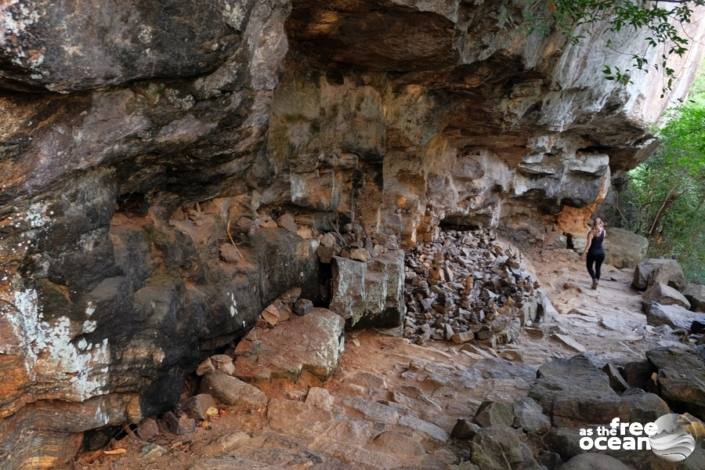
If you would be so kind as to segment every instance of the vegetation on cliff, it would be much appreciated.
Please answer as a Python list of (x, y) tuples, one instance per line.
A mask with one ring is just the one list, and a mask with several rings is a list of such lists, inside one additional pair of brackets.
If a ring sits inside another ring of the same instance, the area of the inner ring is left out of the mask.
[(658, 132), (662, 142), (655, 154), (628, 174), (629, 181), (626, 190), (622, 193), (617, 207), (626, 226), (650, 238), (652, 255), (675, 257), (681, 262), (689, 279), (705, 282), (705, 74), (701, 73), (692, 90), (688, 100), (671, 111), (671, 117)]
[[(608, 47), (631, 56), (631, 65), (625, 68), (612, 64), (604, 64), (603, 73), (606, 79), (616, 81), (626, 85), (632, 82), (633, 72), (653, 69), (666, 77), (666, 84), (663, 91), (671, 90), (677, 72), (668, 63), (668, 57), (672, 55), (682, 56), (687, 52), (690, 39), (683, 26), (693, 20), (695, 9), (705, 5), (705, 0), (665, 0), (659, 1), (625, 0), (532, 0), (525, 3), (523, 15), (530, 30), (548, 33), (550, 23), (555, 23), (558, 29), (577, 43), (585, 37), (585, 27), (607, 24), (610, 31), (617, 33), (626, 30), (645, 33), (642, 48), (631, 50), (622, 50), (623, 45), (609, 41)], [(657, 49), (659, 53), (656, 60), (648, 60), (647, 49)], [(506, 15), (500, 14), (500, 23), (507, 23)]]

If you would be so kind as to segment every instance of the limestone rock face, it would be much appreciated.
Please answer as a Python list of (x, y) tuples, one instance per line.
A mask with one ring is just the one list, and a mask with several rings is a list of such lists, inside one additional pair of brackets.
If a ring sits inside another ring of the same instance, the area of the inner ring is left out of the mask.
[(242, 41), (242, 32), (254, 2), (250, 0), (209, 0), (198, 4), (180, 0), (142, 2), (130, 0), (126, 2), (111, 2), (106, 5), (85, 1), (74, 2), (43, 0), (6, 2), (0, 11), (8, 20), (5, 24), (9, 26), (2, 34), (0, 57), (3, 62), (12, 63), (13, 67), (2, 70), (0, 75), (3, 86), (20, 89), (45, 88), (52, 91), (66, 92), (90, 89), (108, 85), (118, 85), (132, 80), (165, 77), (177, 78), (200, 75), (213, 70), (225, 61), (230, 51)]
[[(586, 32), (586, 39), (575, 45), (556, 32), (527, 37), (523, 28), (503, 29), (495, 20), (501, 7), (519, 19), (520, 11), (510, 2), (401, 0), (360, 2), (292, 0), (117, 1), (11, 0), (0, 4), (0, 114), (0, 364), (0, 455), (8, 456), (0, 466), (14, 468), (40, 461), (46, 468), (70, 461), (84, 430), (140, 420), (174, 406), (186, 373), (214, 351), (247, 334), (266, 305), (294, 286), (303, 288), (302, 297), (327, 306), (329, 276), (315, 254), (322, 236), (353, 220), (376, 245), (397, 238), (404, 248), (435, 237), (441, 224), (497, 226), (522, 238), (541, 238), (553, 224), (565, 232), (584, 233), (584, 223), (608, 191), (610, 176), (634, 166), (653, 146), (648, 129), (671, 99), (682, 97), (700, 59), (703, 30), (692, 27), (693, 46), (685, 57), (671, 61), (680, 79), (667, 97), (659, 98), (662, 76), (637, 73), (626, 87), (602, 79), (602, 64), (624, 65), (631, 57), (604, 47), (608, 41), (636, 47), (641, 39), (626, 32), (616, 37), (602, 26)], [(386, 294), (374, 293), (379, 306), (397, 293), (388, 283)]]

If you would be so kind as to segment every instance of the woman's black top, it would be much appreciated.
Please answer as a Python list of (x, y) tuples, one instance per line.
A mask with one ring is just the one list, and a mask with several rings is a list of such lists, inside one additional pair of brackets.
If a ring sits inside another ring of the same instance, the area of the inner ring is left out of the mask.
[(604, 254), (603, 242), (605, 235), (604, 229), (599, 236), (593, 236), (589, 250), (589, 253), (595, 255), (600, 255)]

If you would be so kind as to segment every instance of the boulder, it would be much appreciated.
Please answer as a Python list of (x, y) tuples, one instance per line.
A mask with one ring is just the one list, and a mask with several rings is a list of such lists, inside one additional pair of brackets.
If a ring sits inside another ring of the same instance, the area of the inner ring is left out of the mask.
[(178, 414), (171, 411), (169, 411), (164, 414), (163, 420), (169, 432), (179, 435), (193, 433), (195, 430), (195, 420), (185, 414), (181, 413)]
[(514, 425), (528, 433), (537, 433), (542, 434), (550, 430), (551, 426), (550, 420), (543, 412), (542, 408), (537, 402), (530, 398), (525, 397), (513, 402)]
[(618, 268), (634, 268), (646, 256), (649, 244), (648, 239), (633, 232), (620, 228), (610, 228), (607, 232), (605, 243), (606, 251), (606, 257), (605, 262)]
[(690, 309), (691, 305), (687, 298), (677, 290), (661, 282), (657, 282), (652, 285), (643, 293), (642, 298), (646, 309), (648, 309), (649, 304), (656, 303), (663, 305), (677, 305), (685, 308), (686, 309)]
[(294, 314), (301, 316), (305, 315), (309, 313), (313, 310), (314, 306), (312, 301), (308, 299), (301, 298), (296, 301), (293, 307)]
[(453, 428), (451, 432), (451, 438), (455, 439), (464, 440), (468, 440), (473, 438), (480, 428), (477, 424), (468, 421), (467, 419), (459, 418)]
[(635, 270), (632, 286), (638, 290), (645, 290), (654, 284), (661, 282), (680, 291), (686, 288), (686, 281), (680, 264), (675, 259), (661, 258), (652, 258), (641, 261), (637, 266)]
[(285, 378), (296, 382), (305, 370), (322, 380), (326, 379), (336, 370), (344, 345), (344, 321), (341, 316), (327, 309), (315, 308), (306, 316), (294, 316), (284, 324), (272, 328), (262, 327), (254, 327), (238, 344), (235, 351), (235, 376), (248, 381), (269, 380), (279, 378)]
[(690, 303), (693, 310), (700, 312), (705, 312), (705, 285), (692, 283), (689, 283), (683, 293)]
[(618, 395), (611, 386), (609, 377), (601, 370), (583, 353), (567, 359), (554, 359), (542, 365), (537, 372), (537, 378), (529, 392), (529, 396), (538, 402), (546, 414), (550, 416), (553, 426), (579, 427), (590, 424), (607, 423), (617, 416), (626, 421), (647, 418), (654, 419), (668, 411), (668, 406), (658, 396), (651, 393)]
[(146, 419), (138, 425), (137, 430), (137, 434), (139, 438), (145, 441), (149, 441), (155, 438), (160, 432), (159, 426), (156, 420), (150, 417)]
[(652, 393), (656, 393), (657, 391), (655, 379), (656, 368), (647, 360), (645, 359), (641, 361), (635, 361), (626, 363), (619, 368), (619, 370), (627, 383), (630, 387), (639, 388)]
[(694, 321), (705, 322), (705, 314), (693, 312), (683, 307), (676, 305), (662, 305), (657, 303), (653, 303), (648, 306), (646, 315), (648, 324), (656, 326), (663, 325), (667, 325), (673, 328), (681, 329), (689, 331)]
[(474, 422), (483, 427), (506, 426), (512, 426), (514, 419), (512, 405), (508, 403), (485, 401), (479, 407), (474, 417)]
[(629, 385), (618, 369), (612, 364), (608, 363), (601, 369), (608, 375), (611, 387), (617, 392), (621, 393), (628, 389)]
[(538, 468), (538, 464), (535, 460), (524, 434), (511, 427), (499, 426), (500, 427), (480, 428), (472, 439), (470, 447), (471, 453), (471, 461), (484, 470), (505, 470), (509, 468)]
[(393, 250), (365, 262), (339, 257), (333, 257), (332, 297), (330, 309), (341, 315), (346, 321), (348, 327), (358, 326), (363, 327), (377, 326), (382, 327), (393, 327), (401, 325), (405, 311), (404, 293), (404, 256), (402, 250)]
[(235, 377), (219, 372), (213, 372), (206, 375), (203, 379), (200, 388), (201, 393), (210, 395), (225, 405), (238, 406), (250, 409), (260, 409), (266, 407), (268, 401), (266, 395), (256, 387), (245, 382)]
[(216, 400), (209, 394), (200, 393), (191, 397), (184, 403), (183, 408), (186, 413), (194, 419), (205, 420), (212, 416), (217, 415), (218, 412)]
[(691, 349), (668, 347), (663, 347), (648, 351), (646, 355), (649, 361), (657, 369), (657, 381), (660, 395), (677, 411), (688, 411), (700, 419), (705, 419), (705, 361), (702, 355)]
[(615, 458), (605, 454), (591, 452), (578, 455), (572, 458), (561, 466), (560, 465), (559, 470), (630, 470), (633, 468), (625, 464)]

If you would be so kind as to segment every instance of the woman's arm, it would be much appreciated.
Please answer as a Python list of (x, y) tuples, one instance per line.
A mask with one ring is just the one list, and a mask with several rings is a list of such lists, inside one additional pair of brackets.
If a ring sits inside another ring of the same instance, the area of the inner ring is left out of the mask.
[(584, 250), (582, 254), (582, 256), (586, 256), (589, 249), (591, 245), (591, 243), (593, 236), (592, 230), (591, 229), (588, 233), (586, 238), (587, 238)]

